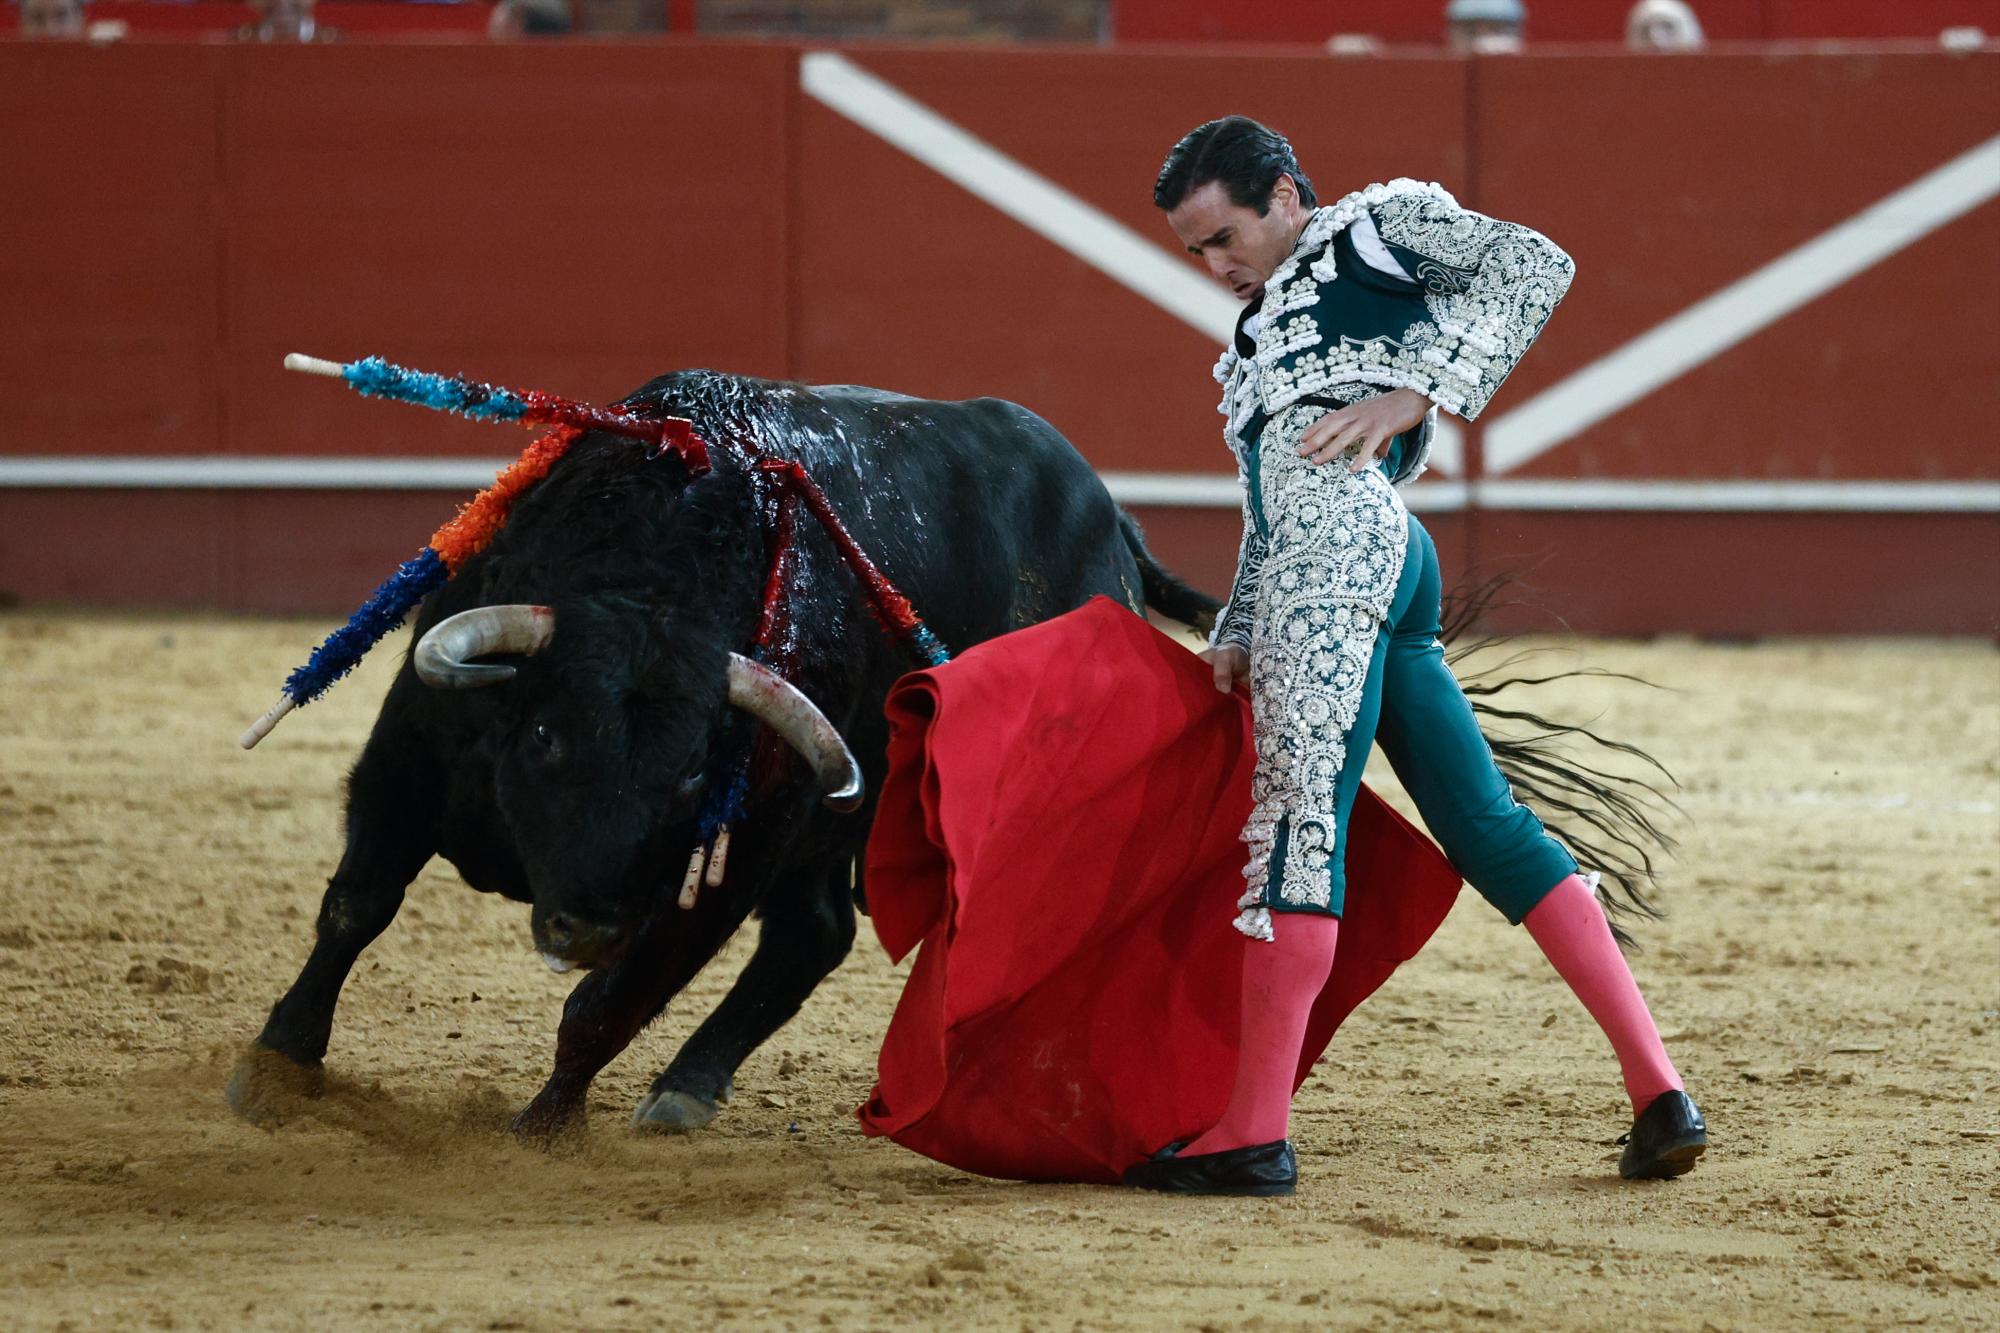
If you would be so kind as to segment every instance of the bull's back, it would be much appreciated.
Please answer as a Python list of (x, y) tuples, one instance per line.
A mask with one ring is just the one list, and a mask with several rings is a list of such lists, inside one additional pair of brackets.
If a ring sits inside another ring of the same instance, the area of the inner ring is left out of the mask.
[(805, 465), (866, 553), (913, 602), (945, 642), (957, 648), (1062, 613), (1103, 592), (1138, 610), (1141, 605), (1140, 575), (1120, 532), (1117, 510), (1093, 469), (1055, 428), (1025, 407), (998, 399), (928, 400), (863, 386), (798, 384), (696, 370), (662, 376), (624, 400), (632, 406), (687, 416), (713, 441), (741, 440), (761, 453), (793, 457)]
[(853, 487), (844, 511), (865, 546), (948, 641), (962, 646), (1063, 613), (1101, 592), (1139, 610), (1139, 575), (1120, 532), (1116, 507), (1095, 471), (1053, 426), (1023, 406), (998, 399), (935, 402), (848, 386), (815, 388), (839, 418), (864, 426), (847, 476), (832, 468), (820, 479), (830, 493)]

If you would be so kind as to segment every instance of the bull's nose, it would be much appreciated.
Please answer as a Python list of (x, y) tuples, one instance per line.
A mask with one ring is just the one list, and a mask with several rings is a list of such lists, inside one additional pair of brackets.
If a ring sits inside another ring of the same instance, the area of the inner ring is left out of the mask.
[(545, 958), (587, 966), (595, 966), (617, 953), (624, 941), (625, 932), (622, 927), (587, 921), (566, 912), (558, 911), (552, 913), (535, 928), (536, 945)]

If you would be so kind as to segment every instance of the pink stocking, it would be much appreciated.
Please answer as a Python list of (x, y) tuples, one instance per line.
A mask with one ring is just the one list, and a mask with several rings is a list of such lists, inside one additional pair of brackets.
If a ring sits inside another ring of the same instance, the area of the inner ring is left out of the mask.
[(1311, 1007), (1330, 975), (1338, 933), (1339, 918), (1311, 913), (1277, 914), (1272, 941), (1245, 939), (1237, 1071), (1229, 1105), (1220, 1122), (1182, 1149), (1178, 1156), (1183, 1158), (1286, 1139), (1290, 1105), (1302, 1043)]
[(1617, 1056), (1635, 1116), (1662, 1093), (1683, 1087), (1629, 968), (1612, 935), (1594, 891), (1585, 880), (1573, 873), (1555, 886), (1524, 919), (1525, 927), (1607, 1036)]

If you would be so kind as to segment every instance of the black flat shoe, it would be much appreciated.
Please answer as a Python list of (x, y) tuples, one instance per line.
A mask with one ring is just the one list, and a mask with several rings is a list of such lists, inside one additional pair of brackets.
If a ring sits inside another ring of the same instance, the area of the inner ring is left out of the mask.
[(1287, 1139), (1273, 1142), (1188, 1157), (1177, 1156), (1184, 1144), (1172, 1144), (1122, 1173), (1123, 1186), (1181, 1194), (1263, 1197), (1292, 1195), (1298, 1182), (1295, 1152)]
[(1637, 1118), (1631, 1131), (1618, 1141), (1626, 1145), (1619, 1162), (1619, 1174), (1626, 1179), (1671, 1178), (1690, 1172), (1707, 1147), (1706, 1124), (1699, 1110), (1683, 1090), (1666, 1092), (1653, 1100)]

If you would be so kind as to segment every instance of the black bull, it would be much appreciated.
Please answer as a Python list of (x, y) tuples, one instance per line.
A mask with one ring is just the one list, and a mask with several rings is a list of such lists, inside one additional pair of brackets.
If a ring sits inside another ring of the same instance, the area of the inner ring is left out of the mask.
[(867, 800), (850, 815), (824, 808), (808, 765), (764, 742), (722, 883), (684, 910), (675, 901), (704, 800), (737, 769), (755, 731), (727, 702), (730, 653), (746, 653), (758, 628), (771, 537), (740, 448), (804, 463), (863, 548), (954, 651), (1075, 608), (1097, 593), (1200, 624), (1217, 606), (1162, 571), (1088, 465), (1050, 425), (1004, 401), (932, 402), (854, 387), (816, 388), (689, 371), (655, 379), (625, 401), (635, 412), (686, 416), (715, 447), (713, 472), (690, 482), (675, 458), (651, 459), (632, 440), (586, 435), (521, 502), (495, 541), (421, 608), (417, 634), (471, 607), (531, 604), (553, 610), (553, 637), (490, 688), (433, 690), (405, 660), (349, 779), (345, 852), (324, 894), (311, 956), (230, 1081), (230, 1101), (250, 1119), (271, 1117), (289, 1096), (318, 1089), (339, 990), (360, 953), (394, 918), (409, 883), (435, 854), (449, 860), (472, 887), (533, 904), (531, 926), (544, 956), (590, 966), (565, 1003), (551, 1078), (514, 1123), (522, 1133), (548, 1134), (580, 1119), (589, 1082), (687, 984), (753, 910), (762, 918), (758, 947), (733, 987), (656, 1080), (634, 1119), (646, 1128), (689, 1129), (712, 1119), (742, 1060), (791, 1017), (852, 946), (862, 853), (885, 763), (884, 697), (914, 662), (870, 617), (859, 586), (816, 521), (799, 512), (796, 571), (786, 594), (793, 679), (847, 741), (866, 781)]

